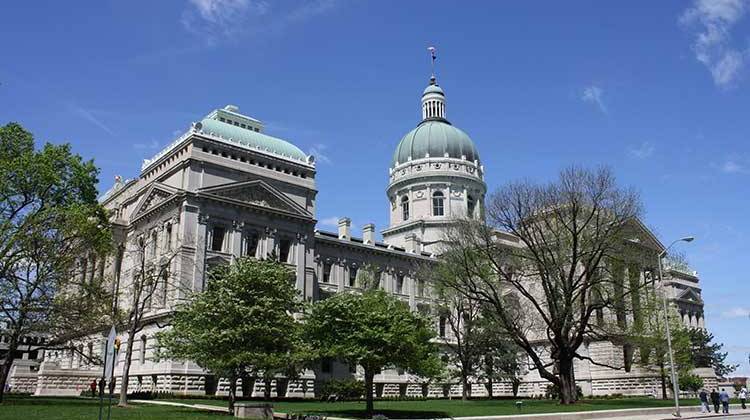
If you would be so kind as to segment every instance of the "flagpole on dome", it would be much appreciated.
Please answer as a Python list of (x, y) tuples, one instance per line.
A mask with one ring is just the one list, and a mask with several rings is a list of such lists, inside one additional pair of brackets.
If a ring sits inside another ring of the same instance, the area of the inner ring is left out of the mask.
[(433, 46), (428, 47), (431, 57), (431, 81), (433, 81), (436, 79), (435, 74), (435, 70), (436, 52), (436, 48)]

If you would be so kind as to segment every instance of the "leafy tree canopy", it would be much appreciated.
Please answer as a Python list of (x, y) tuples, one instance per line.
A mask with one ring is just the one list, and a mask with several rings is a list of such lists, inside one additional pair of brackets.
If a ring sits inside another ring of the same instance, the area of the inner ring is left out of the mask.
[[(0, 318), (9, 323), (9, 350), (2, 365), (10, 367), (21, 336), (46, 333), (49, 346), (63, 346), (70, 338), (94, 331), (108, 323), (111, 300), (101, 276), (95, 276), (93, 271), (83, 272), (77, 262), (89, 255), (104, 256), (111, 245), (111, 236), (106, 213), (97, 201), (98, 170), (91, 161), (85, 161), (78, 155), (72, 153), (69, 144), (55, 145), (49, 143), (36, 150), (32, 135), (19, 124), (10, 123), (0, 128)], [(0, 372), (0, 402), (8, 371), (5, 369)]]
[(690, 349), (693, 364), (697, 367), (712, 367), (718, 376), (724, 377), (730, 374), (736, 370), (738, 365), (728, 364), (726, 360), (728, 353), (721, 351), (723, 347), (723, 343), (714, 343), (714, 335), (704, 329), (698, 328), (693, 328), (689, 330)]
[(272, 260), (256, 260), (252, 258), (238, 258), (233, 264), (216, 268), (211, 274), (206, 290), (193, 296), (189, 301), (174, 311), (171, 329), (157, 335), (162, 349), (160, 357), (194, 361), (200, 366), (214, 372), (235, 378), (246, 373), (252, 376), (282, 372), (288, 375), (295, 375), (310, 356), (302, 343), (299, 324), (292, 316), (303, 308), (293, 281), (293, 273), (282, 264)]
[(416, 375), (431, 376), (439, 374), (442, 370), (441, 362), (437, 355), (437, 347), (432, 341), (435, 335), (432, 325), (428, 319), (410, 310), (407, 304), (379, 289), (370, 289), (361, 294), (349, 293), (340, 293), (315, 304), (306, 318), (305, 326), (307, 338), (319, 352), (321, 356), (339, 358), (353, 364), (361, 365), (365, 372), (365, 377), (368, 412), (372, 413), (372, 382), (374, 374), (386, 367), (398, 367)]

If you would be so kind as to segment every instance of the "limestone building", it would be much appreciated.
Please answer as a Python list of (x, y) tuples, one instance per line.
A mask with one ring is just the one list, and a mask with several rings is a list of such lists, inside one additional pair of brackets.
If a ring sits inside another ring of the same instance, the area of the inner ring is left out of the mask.
[[(191, 293), (205, 289), (207, 270), (213, 265), (230, 263), (234, 257), (275, 255), (295, 272), (296, 286), (305, 300), (316, 301), (331, 294), (361, 288), (362, 269), (372, 270), (381, 287), (409, 304), (413, 310), (425, 310), (435, 304), (429, 283), (416, 274), (421, 265), (436, 261), (445, 229), (456, 217), (483, 218), (487, 188), (479, 152), (470, 137), (447, 120), (446, 95), (433, 76), (421, 97), (421, 121), (399, 141), (387, 172), (389, 181), (384, 202), (390, 221), (378, 242), (373, 224), (365, 224), (360, 235), (351, 231), (351, 220), (342, 217), (335, 233), (316, 229), (316, 167), (314, 159), (289, 142), (265, 133), (263, 123), (240, 112), (240, 108), (230, 105), (209, 113), (156, 155), (143, 162), (138, 178), (126, 181), (119, 178), (100, 200), (112, 213), (119, 249), (109, 260), (92, 256), (84, 260), (92, 274), (109, 277), (119, 305), (124, 307), (132, 297), (130, 283), (145, 271), (159, 274), (158, 287), (149, 300), (145, 326), (135, 339), (129, 389), (199, 394), (225, 391), (225, 383), (191, 363), (155, 360), (155, 334), (176, 303)], [(48, 351), (36, 375), (35, 394), (78, 394), (100, 371), (72, 353)], [(609, 371), (582, 363), (576, 365), (576, 375), (586, 394), (628, 393), (649, 395), (654, 390), (654, 373)], [(432, 395), (461, 394), (458, 386), (436, 384), (426, 387), (398, 370), (386, 370), (375, 377), (378, 395)], [(316, 383), (334, 376), (359, 375), (355, 367), (325, 362), (321, 366), (277, 392), (291, 396), (314, 396)], [(702, 305), (697, 276), (672, 280), (676, 287), (689, 286), (686, 293), (675, 293), (672, 299), (690, 308), (689, 323), (702, 326)], [(590, 343), (585, 350), (596, 357), (621, 358), (622, 350), (606, 343)], [(542, 394), (545, 383), (532, 371), (528, 371), (520, 394)], [(101, 352), (104, 338), (95, 335), (77, 340), (82, 352)], [(449, 340), (443, 320), (437, 318), (434, 325), (441, 338)], [(495, 395), (511, 393), (509, 384), (496, 384)], [(262, 383), (245, 385), (245, 392), (262, 393)], [(651, 248), (660, 249), (660, 243), (648, 233)], [(479, 382), (473, 388), (475, 396), (486, 392)], [(640, 266), (634, 275), (646, 275), (649, 269)], [(121, 372), (123, 357), (121, 353), (115, 373)]]

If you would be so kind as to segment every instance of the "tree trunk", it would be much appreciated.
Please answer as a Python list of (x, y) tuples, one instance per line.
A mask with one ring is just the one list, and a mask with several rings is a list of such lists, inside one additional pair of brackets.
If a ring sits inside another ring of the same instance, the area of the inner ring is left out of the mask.
[(560, 383), (560, 404), (572, 404), (576, 402), (577, 398), (577, 392), (575, 380), (573, 360), (571, 359), (559, 359), (559, 372), (558, 372)]
[(268, 375), (264, 375), (264, 399), (265, 401), (269, 401), (271, 397), (271, 384), (273, 377)]
[(242, 377), (242, 386), (243, 398), (248, 398), (252, 397), (252, 395), (256, 378), (254, 376), (243, 374)]
[(468, 375), (465, 371), (462, 370), (461, 374), (462, 392), (462, 401), (467, 401), (469, 396), (469, 392)]
[(365, 367), (365, 384), (366, 392), (365, 390), (366, 402), (366, 417), (371, 418), (373, 414), (374, 410), (373, 403), (373, 387), (374, 373), (372, 369)]
[[(118, 406), (124, 407), (127, 406), (127, 396), (129, 381), (129, 371), (131, 366), (131, 362), (133, 349), (133, 344), (136, 333), (136, 325), (134, 323), (128, 332), (128, 336), (124, 361), (120, 394)], [(117, 358), (117, 352), (113, 357)], [(116, 358), (115, 361), (114, 367), (116, 363)]]
[(663, 401), (668, 399), (666, 387), (666, 373), (663, 361), (659, 366), (660, 366), (661, 387), (662, 389), (662, 397)]
[(3, 401), (6, 384), (9, 378), (10, 371), (14, 360), (14, 354), (17, 349), (17, 341), (16, 336), (12, 337), (8, 347), (6, 356), (4, 357), (2, 369), (1, 367), (0, 372), (0, 403), (4, 402)]
[(234, 409), (236, 398), (237, 379), (237, 375), (233, 371), (230, 376), (229, 392), (228, 405), (228, 410), (230, 415), (234, 415)]
[(490, 379), (488, 379), (486, 384), (485, 384), (487, 391), (489, 400), (493, 398), (493, 381)]

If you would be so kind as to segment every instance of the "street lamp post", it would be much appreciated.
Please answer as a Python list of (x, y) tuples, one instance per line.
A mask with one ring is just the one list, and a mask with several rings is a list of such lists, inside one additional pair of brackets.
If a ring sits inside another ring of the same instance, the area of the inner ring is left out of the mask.
[(663, 251), (659, 254), (658, 259), (659, 278), (662, 286), (662, 297), (665, 327), (667, 339), (669, 358), (671, 370), (671, 378), (673, 386), (673, 391), (675, 407), (675, 413), (673, 413), (675, 417), (681, 417), (679, 403), (679, 387), (676, 369), (675, 368), (670, 328), (669, 324), (667, 299), (665, 286), (663, 282), (663, 275), (662, 260), (672, 246), (679, 242), (690, 242), (694, 240), (694, 237), (689, 236), (675, 240)]

